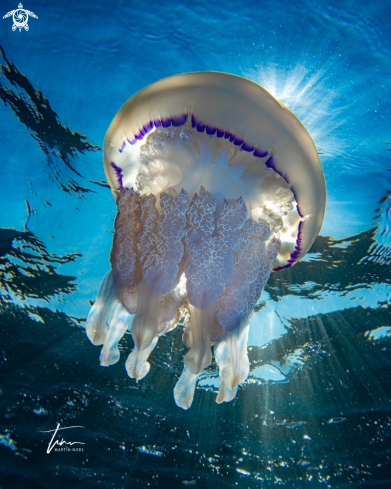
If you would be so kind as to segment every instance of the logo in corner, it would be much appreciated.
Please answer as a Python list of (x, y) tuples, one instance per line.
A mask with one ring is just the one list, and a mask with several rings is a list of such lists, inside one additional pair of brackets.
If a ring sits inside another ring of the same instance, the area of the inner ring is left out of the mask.
[(18, 27), (20, 32), (23, 27), (27, 31), (29, 30), (28, 21), (29, 16), (38, 19), (38, 17), (32, 12), (28, 10), (23, 9), (23, 6), (20, 2), (17, 9), (9, 12), (3, 16), (3, 19), (7, 18), (11, 16), (13, 17), (13, 21), (12, 30), (15, 31)]

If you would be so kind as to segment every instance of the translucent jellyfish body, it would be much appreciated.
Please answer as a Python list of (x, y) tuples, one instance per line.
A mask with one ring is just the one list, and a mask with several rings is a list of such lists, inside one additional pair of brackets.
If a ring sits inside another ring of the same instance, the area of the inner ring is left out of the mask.
[(117, 203), (114, 239), (110, 258), (111, 269), (105, 277), (87, 320), (87, 335), (94, 345), (103, 345), (100, 358), (101, 365), (107, 366), (119, 361), (118, 343), (127, 329), (131, 330), (135, 347), (126, 360), (126, 369), (129, 376), (141, 380), (150, 370), (148, 358), (159, 337), (176, 327), (181, 318), (185, 317), (183, 339), (188, 351), (184, 358), (184, 370), (174, 389), (174, 397), (178, 406), (187, 409), (192, 403), (198, 376), (212, 362), (212, 349), (219, 368), (219, 391), (216, 402), (231, 401), (248, 375), (247, 343), (250, 312), (258, 300), (271, 272), (291, 266), (306, 254), (319, 232), (323, 221), (326, 196), (324, 176), (316, 148), (309, 134), (297, 118), (261, 87), (246, 79), (222, 73), (206, 72), (172, 76), (152, 84), (131, 97), (117, 113), (106, 134), (104, 144), (104, 166), (107, 179)]

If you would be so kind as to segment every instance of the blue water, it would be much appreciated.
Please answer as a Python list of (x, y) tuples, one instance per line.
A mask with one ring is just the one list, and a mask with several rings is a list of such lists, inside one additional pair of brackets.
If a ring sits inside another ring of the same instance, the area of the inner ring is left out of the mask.
[[(235, 487), (388, 487), (391, 483), (391, 325), (390, 308), (391, 216), (391, 3), (377, 0), (369, 4), (363, 1), (183, 2), (34, 2), (23, 5), (39, 17), (28, 19), (29, 31), (12, 31), (12, 17), (1, 20), (2, 72), (0, 76), (1, 179), (0, 254), (0, 372), (0, 487), (45, 487)], [(162, 338), (151, 356), (151, 372), (138, 384), (126, 376), (124, 362), (133, 345), (130, 334), (123, 339), (121, 362), (107, 369), (99, 367), (98, 352), (84, 335), (84, 320), (108, 266), (116, 207), (104, 177), (101, 148), (106, 129), (120, 106), (135, 92), (166, 75), (201, 70), (222, 71), (248, 77), (266, 88), (300, 118), (314, 139), (320, 153), (327, 185), (327, 211), (321, 233), (305, 260), (286, 271), (273, 273), (250, 321), (249, 355), (251, 375), (232, 403), (216, 405), (217, 368), (213, 363), (200, 381), (192, 407), (187, 413), (176, 407), (171, 391), (181, 372), (184, 349), (180, 328)], [(80, 426), (63, 438), (84, 443), (82, 452), (47, 452), (50, 433), (57, 426)], [(17, 1), (1, 2), (2, 16), (17, 7)]]

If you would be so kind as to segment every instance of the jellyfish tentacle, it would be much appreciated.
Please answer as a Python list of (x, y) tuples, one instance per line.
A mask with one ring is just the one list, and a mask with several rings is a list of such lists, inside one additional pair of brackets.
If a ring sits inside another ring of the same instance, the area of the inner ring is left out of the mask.
[(240, 326), (228, 333), (225, 338), (214, 347), (214, 352), (217, 363), (219, 367), (219, 382), (220, 382), (218, 395), (216, 401), (217, 403), (230, 402), (236, 396), (238, 385), (246, 381), (249, 371), (249, 362), (247, 352), (247, 344), (249, 328), (249, 321), (247, 315), (240, 322)]
[(219, 324), (226, 332), (219, 340), (214, 350), (219, 369), (220, 385), (216, 403), (230, 402), (236, 395), (238, 385), (244, 382), (247, 378), (249, 370), (249, 363), (247, 353), (247, 344), (249, 325), (249, 313), (256, 303), (270, 275), (273, 263), (280, 249), (280, 240), (273, 238), (267, 242), (270, 234), (266, 221), (258, 221), (248, 220), (242, 228), (242, 240), (235, 258), (235, 268), (225, 288), (224, 293), (220, 296), (216, 318)]
[(100, 364), (103, 366), (108, 366), (117, 363), (120, 357), (120, 353), (118, 348), (118, 344), (127, 330), (130, 326), (131, 316), (121, 303), (118, 303), (113, 311), (108, 323), (108, 333), (100, 355)]
[(154, 244), (158, 231), (159, 216), (156, 207), (156, 197), (152, 194), (141, 197), (140, 205), (141, 213), (140, 219), (142, 228), (139, 235), (140, 244), (139, 259), (141, 268), (143, 273), (140, 287), (138, 293), (137, 310), (132, 322), (132, 334), (135, 344), (136, 349), (140, 350), (149, 346), (156, 334), (157, 328), (157, 310), (159, 306), (161, 295), (157, 292), (159, 288), (159, 282), (162, 278), (162, 274), (153, 269), (153, 258), (156, 254)]
[[(189, 350), (184, 359), (185, 368), (174, 392), (176, 401), (180, 402), (179, 406), (190, 406), (199, 373), (210, 364), (212, 358), (210, 332), (214, 317), (216, 300), (220, 292), (221, 282), (213, 280), (216, 264), (214, 259), (216, 254), (216, 242), (212, 236), (215, 228), (214, 215), (217, 205), (216, 199), (201, 186), (199, 195), (195, 194), (187, 213), (186, 247), (187, 259), (185, 266), (187, 292), (190, 304), (190, 320), (186, 325), (183, 340)], [(181, 392), (186, 392), (186, 396), (180, 395)]]
[(155, 337), (154, 339), (148, 347), (142, 350), (134, 349), (128, 357), (125, 365), (127, 373), (130, 378), (135, 378), (137, 382), (146, 376), (150, 369), (150, 365), (148, 361), (147, 361), (150, 354), (156, 345), (159, 337)]
[(185, 329), (183, 340), (186, 346), (189, 350), (184, 357), (184, 364), (193, 374), (197, 375), (212, 362), (211, 341), (211, 331), (214, 319), (216, 304), (217, 303), (213, 302), (202, 308), (190, 306), (190, 320)]
[(117, 296), (130, 313), (135, 313), (137, 306), (137, 296), (142, 277), (138, 248), (138, 243), (141, 230), (141, 220), (140, 195), (132, 189), (121, 188), (117, 201), (117, 215), (115, 221), (115, 230), (112, 249), (110, 257)]
[(169, 294), (162, 296), (158, 312), (158, 337), (172, 330), (176, 326), (187, 310), (186, 305), (187, 301), (186, 290), (186, 279), (184, 273), (180, 272), (181, 276), (178, 284), (174, 290)]
[(149, 347), (156, 335), (158, 330), (158, 310), (162, 295), (156, 291), (160, 289), (158, 284), (161, 282), (161, 273), (150, 270), (143, 277), (139, 291), (138, 298), (137, 311), (133, 318), (131, 328), (133, 338), (136, 350), (142, 350)]
[(193, 401), (195, 388), (198, 380), (199, 374), (195, 374), (190, 371), (187, 367), (185, 367), (174, 389), (174, 398), (177, 406), (185, 410), (189, 409)]
[(100, 286), (96, 300), (88, 315), (86, 323), (86, 333), (93, 345), (101, 345), (105, 343), (108, 331), (107, 320), (112, 311), (113, 305), (115, 306), (118, 302), (116, 298), (116, 293), (114, 285), (112, 271), (110, 270), (105, 276)]
[[(188, 205), (188, 194), (183, 190), (179, 195), (174, 190), (161, 193), (160, 200), (162, 215), (157, 218), (157, 212), (154, 206), (155, 200), (148, 197), (143, 198), (141, 204), (143, 223), (143, 229), (140, 241), (142, 245), (140, 259), (144, 274), (138, 294), (137, 311), (133, 319), (131, 328), (135, 346), (130, 363), (136, 366), (128, 369), (128, 374), (135, 372), (138, 379), (142, 372), (145, 376), (149, 369), (146, 365), (148, 356), (144, 353), (137, 353), (144, 350), (153, 351), (150, 347), (157, 337), (172, 326), (171, 322), (173, 318), (167, 317), (167, 308), (161, 307), (162, 297), (171, 293), (177, 287), (180, 275), (179, 264), (183, 256), (184, 248), (181, 240), (185, 232), (186, 218), (186, 212)], [(158, 327), (162, 323), (158, 314), (163, 314), (164, 321), (169, 322), (164, 326)]]
[(185, 368), (174, 393), (175, 400), (180, 407), (190, 406), (198, 376), (212, 361), (211, 343), (211, 333), (213, 329), (217, 300), (229, 280), (234, 264), (234, 253), (240, 244), (241, 236), (241, 229), (246, 219), (247, 211), (243, 198), (224, 200), (221, 213), (215, 226), (214, 214), (217, 207), (217, 201), (208, 191), (201, 187), (198, 195), (196, 194), (188, 211), (188, 227), (186, 235), (186, 249), (188, 258), (185, 268), (187, 280), (187, 288), (190, 305), (190, 321), (186, 324), (183, 340), (189, 350), (184, 359)]
[(174, 328), (185, 311), (184, 306), (186, 300), (185, 289), (185, 285), (182, 280), (178, 285), (170, 294), (162, 296), (158, 311), (158, 329), (157, 334), (151, 343), (147, 348), (140, 350), (136, 348), (130, 354), (126, 362), (126, 369), (129, 377), (134, 378), (138, 381), (142, 379), (149, 371), (151, 365), (147, 361), (150, 354), (156, 345), (159, 337)]

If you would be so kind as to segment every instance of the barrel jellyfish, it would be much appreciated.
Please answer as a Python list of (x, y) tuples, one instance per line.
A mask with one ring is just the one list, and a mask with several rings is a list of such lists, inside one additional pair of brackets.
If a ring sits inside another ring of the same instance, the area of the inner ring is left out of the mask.
[(126, 373), (138, 382), (150, 369), (148, 358), (159, 338), (183, 322), (183, 342), (188, 350), (184, 358), (184, 369), (174, 389), (175, 403), (185, 410), (191, 406), (199, 374), (211, 363), (213, 353), (219, 369), (218, 403), (231, 401), (249, 373), (247, 346), (250, 313), (258, 300), (271, 272), (291, 267), (306, 254), (320, 231), (325, 211), (326, 191), (322, 166), (313, 140), (295, 115), (254, 82), (237, 76), (214, 72), (201, 72), (172, 76), (151, 84), (131, 97), (119, 110), (108, 129), (104, 142), (104, 170), (117, 206), (113, 241), (110, 258), (111, 269), (104, 278), (87, 319), (86, 332), (93, 345), (102, 345), (100, 364), (107, 367), (119, 361), (118, 342), (129, 328), (135, 347), (126, 360)]

